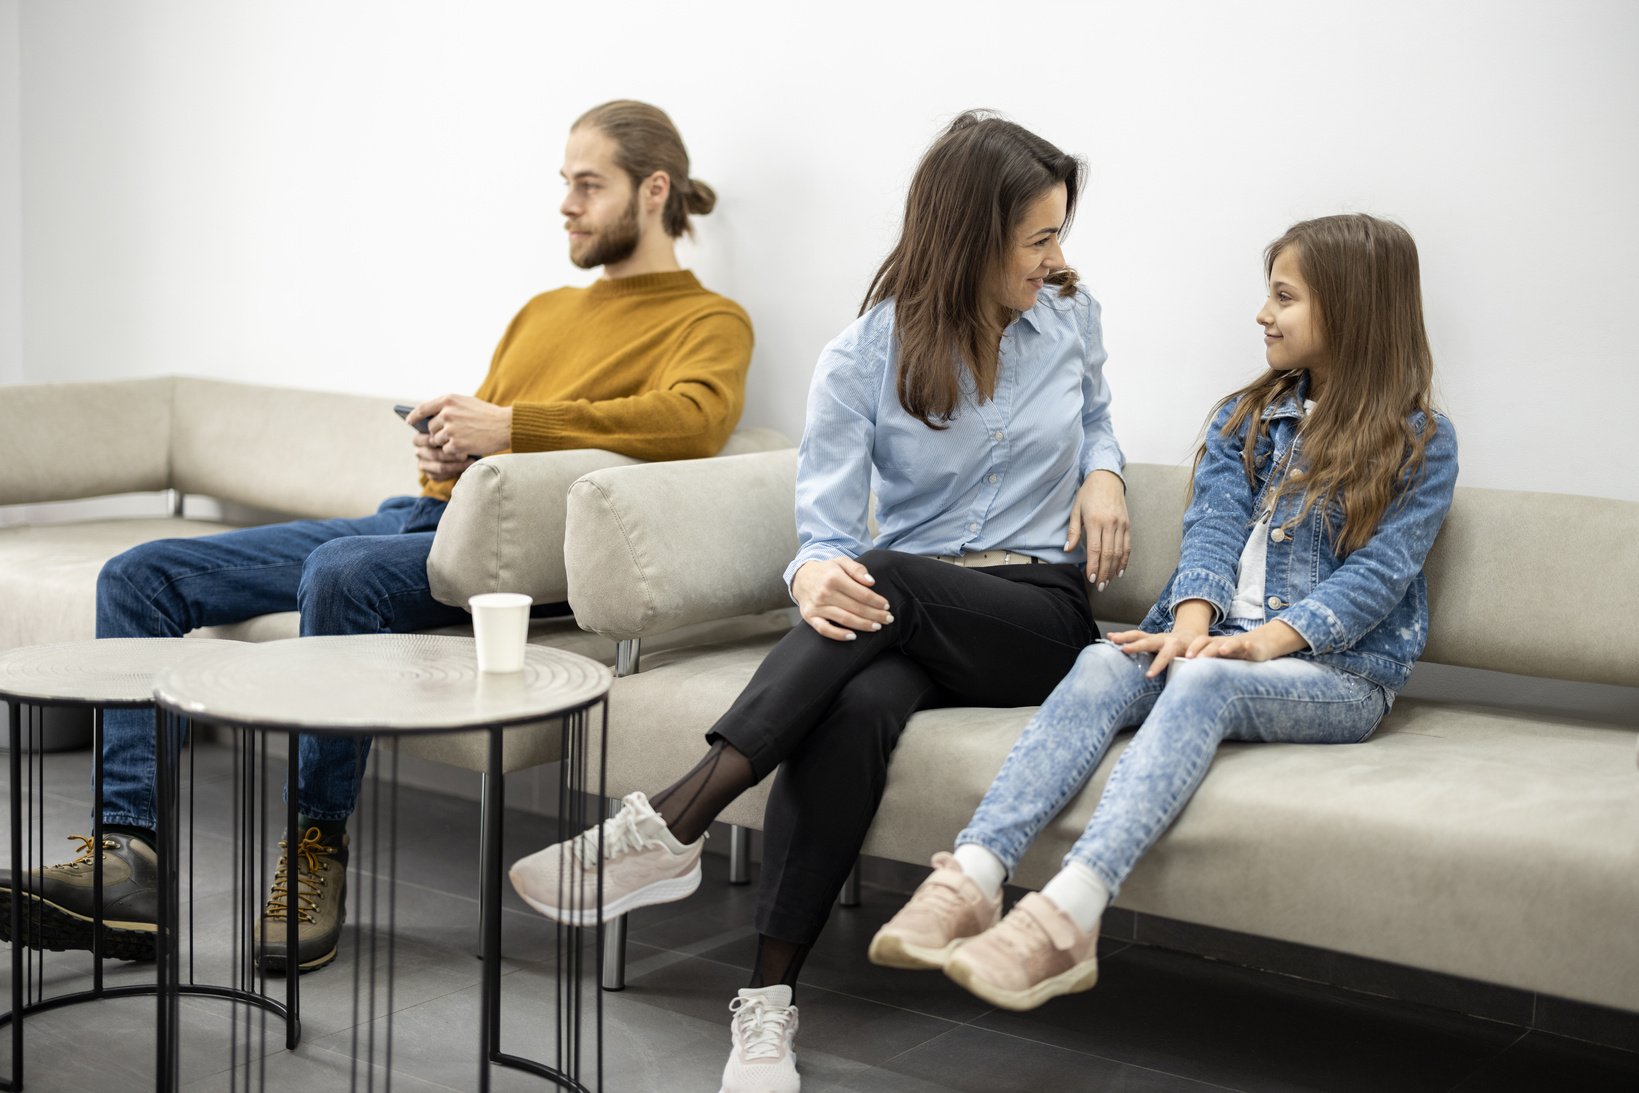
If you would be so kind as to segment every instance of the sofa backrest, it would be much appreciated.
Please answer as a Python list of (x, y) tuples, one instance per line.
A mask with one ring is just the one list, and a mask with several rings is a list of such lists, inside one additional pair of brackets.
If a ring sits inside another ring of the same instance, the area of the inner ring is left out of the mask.
[[(1447, 664), (1569, 680), (1639, 686), (1639, 632), (1626, 621), (1639, 605), (1639, 502), (1459, 487), (1448, 521), (1429, 559), (1431, 637), (1424, 659)], [(589, 474), (570, 489), (565, 558), (570, 601), (582, 626), (615, 638), (637, 637), (736, 614), (748, 614), (790, 604), (779, 575), (797, 547), (791, 514), (796, 455), (783, 452), (680, 464), (611, 468)], [(1189, 478), (1186, 467), (1131, 463), (1126, 469), (1134, 551), (1126, 575), (1090, 600), (1100, 621), (1135, 623), (1158, 597), (1177, 560)]]
[(297, 517), (317, 518), (368, 515), (388, 496), (417, 494), (420, 490), (409, 429), (393, 411), (392, 399), (184, 377), (176, 377), (171, 440), (171, 487)]
[(175, 489), (299, 517), (353, 516), (372, 512), (384, 497), (419, 492), (408, 427), (393, 413), (390, 399), (168, 376), (146, 379), (0, 387), (0, 403), (12, 455), (7, 474), (0, 477), (0, 504), (23, 504)]
[(0, 476), (0, 505), (22, 504), (164, 490), (170, 486), (170, 441), (173, 407), (173, 377), (122, 381), (0, 386), (0, 416), (7, 439), (7, 472)]

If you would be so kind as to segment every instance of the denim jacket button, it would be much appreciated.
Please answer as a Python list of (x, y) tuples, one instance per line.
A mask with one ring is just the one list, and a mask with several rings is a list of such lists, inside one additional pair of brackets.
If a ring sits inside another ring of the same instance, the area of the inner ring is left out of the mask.
[(1286, 606), (1283, 600), (1277, 596), (1270, 596), (1267, 600), (1267, 606), (1272, 609), (1278, 610)]
[(1285, 541), (1287, 537), (1285, 530), (1281, 527), (1275, 527), (1271, 532), (1271, 540), (1276, 543), (1281, 543)]

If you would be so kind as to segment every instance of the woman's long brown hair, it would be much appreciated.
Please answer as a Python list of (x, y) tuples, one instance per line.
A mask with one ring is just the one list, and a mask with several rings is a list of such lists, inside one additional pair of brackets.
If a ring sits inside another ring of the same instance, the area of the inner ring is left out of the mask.
[[(1300, 424), (1301, 462), (1279, 478), (1269, 505), (1295, 489), (1305, 492), (1299, 521), (1317, 504), (1341, 509), (1341, 523), (1328, 519), (1336, 551), (1344, 555), (1366, 544), (1394, 500), (1420, 475), (1426, 443), (1435, 428), (1432, 405), (1432, 358), (1424, 325), (1417, 248), (1408, 231), (1396, 224), (1364, 214), (1346, 214), (1299, 222), (1267, 247), (1263, 258), (1267, 280), (1277, 256), (1291, 250), (1314, 297), (1323, 345), (1331, 360), (1323, 395)], [(1255, 441), (1268, 431), (1263, 412), (1297, 390), (1303, 371), (1269, 372), (1218, 403), (1236, 407), (1221, 430), (1224, 436), (1244, 435), (1250, 422), (1256, 422), (1257, 435), (1248, 437), (1242, 452), (1249, 484), (1256, 485)]]
[[(969, 111), (957, 117), (924, 154), (909, 188), (900, 238), (872, 279), (860, 313), (885, 300), (894, 300), (899, 357), (896, 380), (898, 398), (905, 411), (934, 429), (944, 428), (959, 406), (961, 372), (972, 375), (979, 402), (994, 396), (1000, 336), (1010, 318), (997, 313), (994, 288), (1026, 207), (1059, 182), (1067, 188), (1065, 230), (1073, 217), (1083, 170), (1081, 162), (1016, 124), (985, 112)], [(1077, 280), (1074, 271), (1066, 268), (1049, 279), (1065, 296), (1072, 293)]]

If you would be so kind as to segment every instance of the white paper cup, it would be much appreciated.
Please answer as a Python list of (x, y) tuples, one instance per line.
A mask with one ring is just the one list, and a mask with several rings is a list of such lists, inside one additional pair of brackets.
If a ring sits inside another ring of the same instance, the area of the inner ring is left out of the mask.
[(484, 593), (470, 597), (469, 606), (472, 616), (479, 672), (488, 673), (518, 672), (522, 670), (532, 598), (525, 594), (511, 593)]

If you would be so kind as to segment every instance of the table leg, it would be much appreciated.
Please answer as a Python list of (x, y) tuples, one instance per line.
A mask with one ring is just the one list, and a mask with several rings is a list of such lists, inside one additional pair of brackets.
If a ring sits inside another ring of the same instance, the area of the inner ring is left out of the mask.
[(24, 963), (22, 957), (22, 826), (21, 715), (19, 702), (8, 702), (10, 813), (10, 861), (13, 888), (10, 909), (10, 936), (12, 940), (11, 1024), (12, 1058), (11, 1080), (6, 1089), (21, 1089), (23, 1079), (23, 1017)]

